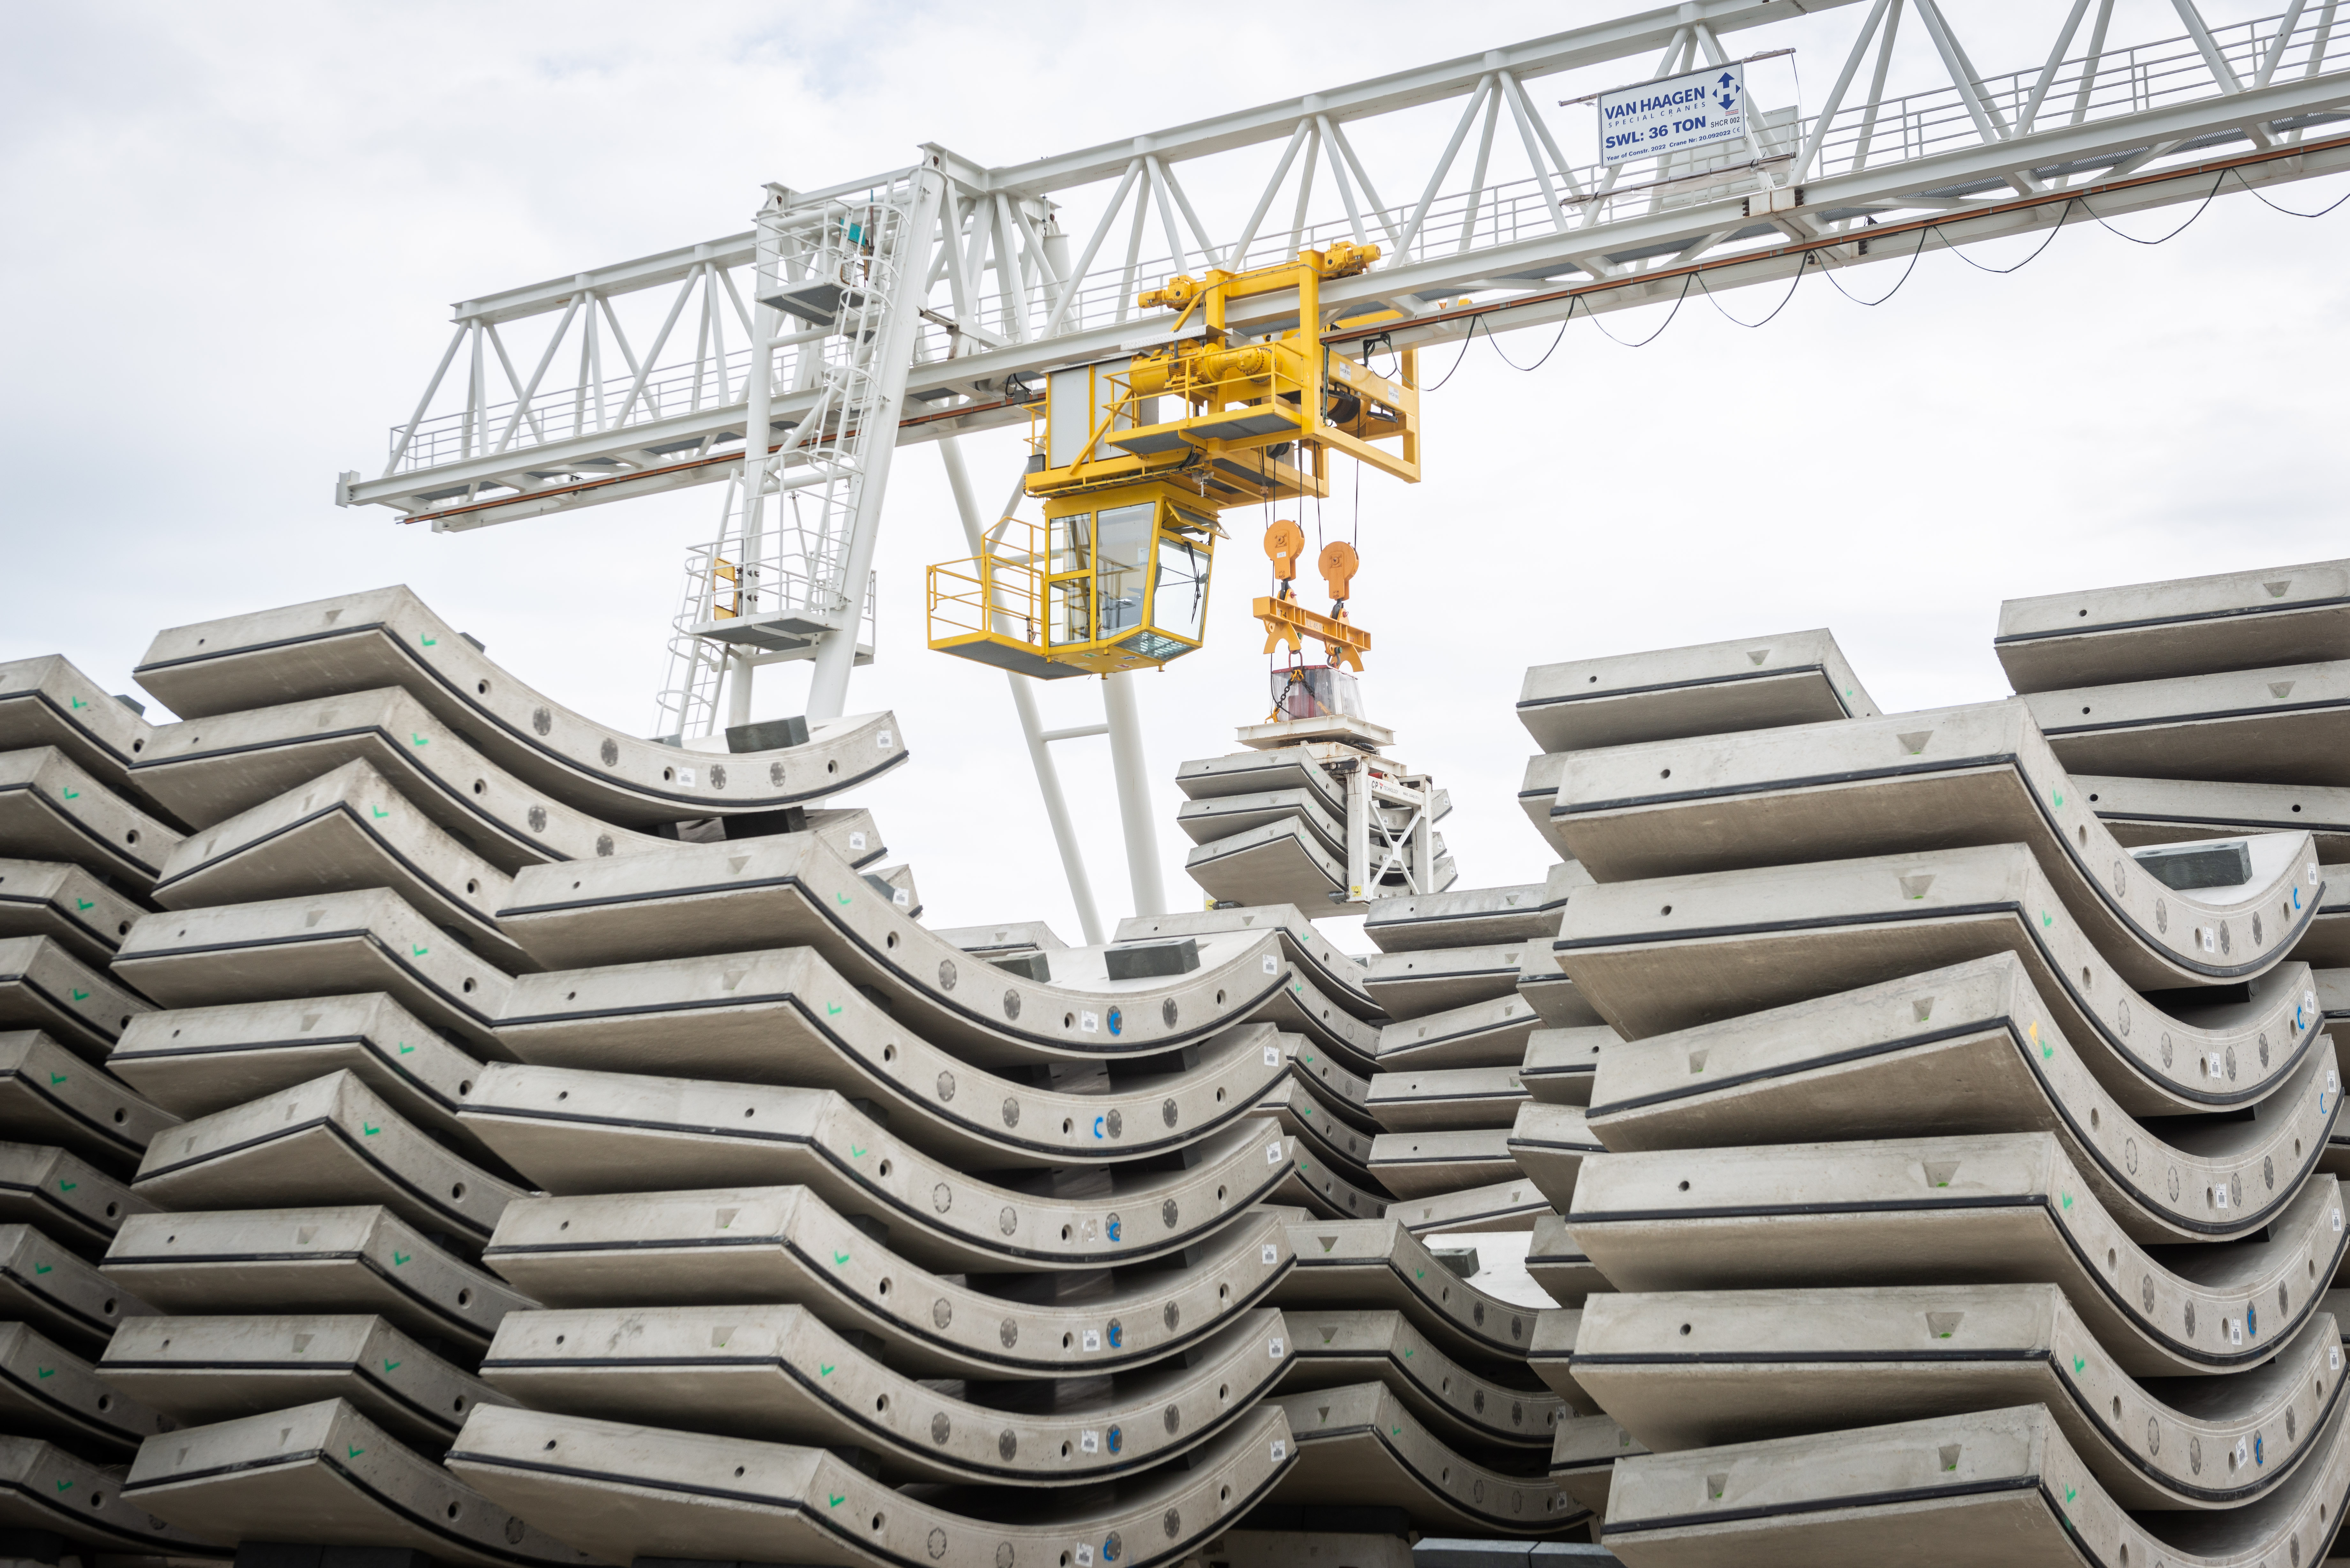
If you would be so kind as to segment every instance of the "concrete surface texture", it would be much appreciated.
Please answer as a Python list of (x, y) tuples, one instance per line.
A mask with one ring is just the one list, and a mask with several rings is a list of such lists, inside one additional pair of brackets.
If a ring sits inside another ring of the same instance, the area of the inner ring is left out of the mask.
[[(1379, 938), (1403, 957), (1378, 973), (1316, 927), (1342, 908), (1350, 835), (1383, 856), (1409, 826), (1390, 802), (1350, 825), (1347, 764), (1400, 777), (1378, 735), (1261, 726), (1242, 755), (1183, 767), (1184, 826), (1214, 855), (1248, 850), (1244, 901), (1122, 921), (1108, 944), (1072, 948), (1033, 919), (937, 932), (852, 789), (909, 756), (890, 714), (685, 743), (617, 732), (525, 686), (400, 587), (167, 629), (136, 670), (157, 712), (99, 691), (61, 657), (0, 666), (0, 1435), (22, 1433), (26, 1476), (71, 1456), (131, 1467), (104, 1489), (136, 1531), (90, 1522), (19, 1479), (19, 1523), (80, 1550), (195, 1558), (364, 1548), (456, 1563), (1259, 1561), (1284, 1541), (1354, 1542), (1401, 1562), (1419, 1535), (1587, 1543), (1590, 1514), (1551, 1482), (1560, 1399), (1529, 1364), (1534, 1285), (1432, 1237), (1525, 1230), (1551, 1203), (1513, 1151), (1526, 1036), (1556, 1014), (1597, 1022), (1545, 960), (1575, 875), (1463, 896), (1433, 824), (1452, 802), (1430, 786), (1420, 815), (1437, 873)], [(1395, 1065), (1414, 1073), (1382, 1116), (1373, 1095)]]

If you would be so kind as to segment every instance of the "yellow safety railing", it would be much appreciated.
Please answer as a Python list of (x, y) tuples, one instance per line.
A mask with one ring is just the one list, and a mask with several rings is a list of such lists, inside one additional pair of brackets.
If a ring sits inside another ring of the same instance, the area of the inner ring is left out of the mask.
[(1043, 560), (1037, 524), (1006, 517), (987, 533), (983, 555), (928, 567), (927, 607), (930, 640), (934, 647), (943, 641), (977, 637), (1014, 641), (1042, 650), (1045, 640), (1045, 577), (1038, 564)]

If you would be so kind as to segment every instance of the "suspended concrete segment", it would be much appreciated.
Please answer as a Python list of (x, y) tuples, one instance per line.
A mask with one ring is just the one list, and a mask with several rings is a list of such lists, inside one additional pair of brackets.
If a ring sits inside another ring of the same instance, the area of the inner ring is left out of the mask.
[(997, 1490), (899, 1492), (827, 1450), (515, 1409), (484, 1408), (473, 1415), (446, 1462), (456, 1477), (518, 1511), (559, 1521), (567, 1539), (607, 1563), (663, 1559), (902, 1568), (997, 1568), (1001, 1565), (1092, 1562), (1141, 1568), (1180, 1563), (1259, 1503), (1294, 1460), (1294, 1445), (1278, 1406), (1262, 1406), (1199, 1453), (1190, 1467), (1170, 1467), (1048, 1507), (1034, 1496)]
[(118, 1386), (96, 1366), (25, 1323), (0, 1323), (0, 1419), (14, 1435), (54, 1442), (71, 1451), (115, 1463), (129, 1458), (141, 1441), (172, 1424), (153, 1407)]
[(168, 1008), (188, 1008), (382, 992), (431, 1025), (458, 1036), (469, 1049), (495, 1058), (504, 1054), (494, 1029), (513, 977), (467, 948), (390, 889), (379, 888), (154, 914), (136, 924), (115, 961), (116, 972)]
[(512, 1564), (584, 1565), (598, 1561), (532, 1527), (394, 1438), (343, 1399), (328, 1399), (276, 1412), (167, 1433), (145, 1444), (121, 1487), (123, 1502), (170, 1521), (209, 1541), (235, 1545), (292, 1539), (307, 1544), (403, 1550), (463, 1568), (503, 1568)]
[(2306, 831), (2312, 835), (2321, 865), (2350, 864), (2350, 788), (2137, 778), (2075, 774), (2072, 779), (2118, 843), (2132, 847), (2276, 832)]
[(57, 748), (46, 747), (0, 753), (0, 850), (16, 857), (78, 865), (130, 889), (151, 888), (181, 837), (172, 828), (104, 785)]
[(155, 803), (140, 795), (130, 779), (130, 769), (148, 745), (156, 728), (142, 717), (142, 711), (119, 696), (107, 694), (63, 656), (50, 655), (0, 663), (0, 753), (55, 747), (110, 791), (130, 795), (144, 809), (154, 810)]
[(1273, 1301), (1285, 1309), (1395, 1310), (1403, 1313), (1418, 1330), (1452, 1356), (1472, 1362), (1524, 1359), (1534, 1311), (1491, 1295), (1443, 1264), (1414, 1233), (1395, 1219), (1322, 1221), (1299, 1219), (1288, 1224), (1288, 1245), (1298, 1265), (1275, 1287)]
[(2332, 561), (2003, 601), (1993, 648), (2015, 691), (2024, 692), (2350, 659), (2350, 561)]
[(2245, 1568), (2300, 1559), (2314, 1563), (2339, 1525), (2338, 1506), (2350, 1483), (2350, 1447), (2338, 1417), (2320, 1436), (2313, 1459), (2271, 1496), (2223, 1513), (2128, 1512), (2102, 1488), (2044, 1407), (2024, 1407), (1808, 1437), (1624, 1459), (1615, 1468), (1603, 1542), (1631, 1568), (1667, 1564), (1725, 1568), (1764, 1562), (1848, 1568), (1895, 1562), (1927, 1568), (1980, 1564), (1994, 1542), (1998, 1561), (2022, 1568), (2072, 1568), (2080, 1563), (2162, 1563), (2176, 1568)]
[(1877, 711), (1828, 631), (1821, 629), (1529, 668), (1517, 703), (1518, 717), (1545, 753), (1558, 753), (1870, 716)]
[(143, 1014), (134, 1019), (108, 1061), (108, 1067), (175, 1116), (203, 1117), (341, 1071), (350, 1072), (403, 1117), (479, 1161), (497, 1158), (457, 1116), (483, 1064), (450, 1044), (386, 993), (373, 992), (245, 1002)]
[(145, 907), (119, 893), (84, 867), (66, 863), (0, 857), (0, 938), (46, 937), (56, 940), (85, 963), (105, 965)]
[(1476, 1129), (1380, 1134), (1372, 1143), (1368, 1169), (1388, 1191), (1404, 1199), (1431, 1197), (1514, 1177), (1520, 1173), (1510, 1147), (1507, 1129)]
[(2241, 1116), (2158, 1127), (2137, 1123), (2099, 1084), (2073, 1044), (2054, 1025), (2022, 962), (2004, 953), (1878, 985), (1617, 1046), (1603, 1059), (1588, 1118), (1589, 1132), (1616, 1152), (1928, 1136), (2050, 1132), (2115, 1220), (2139, 1242), (2235, 1239), (2271, 1222), (2319, 1163), (2340, 1120), (2341, 1078), (2332, 1036), (2322, 1036), (2289, 1077)]
[(1572, 1364), (1578, 1381), (1649, 1451), (1670, 1451), (2029, 1405), (2044, 1405), (2095, 1480), (2128, 1510), (2230, 1509), (2277, 1489), (2331, 1425), (2342, 1398), (2340, 1326), (2321, 1310), (2268, 1363), (2230, 1377), (2137, 1379), (2116, 1365), (2087, 1323), (2054, 1283), (1635, 1294), (1595, 1297), (1583, 1313)]
[(272, 1207), (295, 1195), (317, 1204), (380, 1205), (461, 1251), (478, 1254), (506, 1205), (525, 1193), (450, 1151), (405, 1119), (356, 1075), (344, 1070), (179, 1126), (151, 1145), (133, 1188), (139, 1199), (176, 1210)]
[(1523, 1233), (1553, 1213), (1551, 1202), (1536, 1184), (1519, 1174), (1503, 1180), (1390, 1204), (1385, 1217), (1398, 1220), (1418, 1236), (1505, 1231)]
[(1617, 1286), (1600, 1272), (1563, 1216), (1554, 1211), (1535, 1217), (1524, 1265), (1531, 1278), (1561, 1307), (1580, 1307), (1591, 1294), (1615, 1290)]
[(1367, 991), (1366, 960), (1336, 948), (1298, 905), (1283, 903), (1263, 906), (1184, 911), (1129, 917), (1118, 922), (1114, 938), (1116, 945), (1138, 945), (1218, 936), (1259, 934), (1271, 929), (1282, 939), (1282, 953), (1320, 991), (1357, 1018), (1378, 1021), (1388, 1009)]
[[(1605, 1023), (1600, 1012), (1558, 966), (1555, 950), (1546, 951), (1542, 945), (1529, 943), (1516, 985), (1517, 997), (1530, 1008), (1543, 1027), (1551, 1030), (1584, 1030)], [(1556, 947), (1555, 932), (1549, 948)]]
[(2036, 692), (2024, 698), (2058, 758), (2080, 774), (2272, 784), (2350, 786), (2350, 659)]
[(442, 1345), (450, 1355), (474, 1353), (486, 1346), (504, 1313), (536, 1303), (449, 1252), (383, 1207), (361, 1206), (172, 1213), (137, 1216), (126, 1222), (103, 1263), (106, 1279), (140, 1291), (151, 1313), (259, 1314), (296, 1311), (380, 1314), (405, 1332)]
[(444, 1450), (474, 1405), (506, 1403), (508, 1397), (457, 1367), (378, 1315), (322, 1314), (303, 1315), (153, 1316), (126, 1319), (97, 1368), (113, 1388), (148, 1403), (183, 1427), (256, 1416), (323, 1400), (341, 1399), (405, 1443), (435, 1453)]
[(183, 1530), (120, 1499), (121, 1467), (78, 1457), (61, 1447), (29, 1436), (0, 1436), (0, 1529), (35, 1550), (45, 1537), (57, 1538), (94, 1555), (99, 1552), (174, 1561), (229, 1558), (232, 1553), (209, 1538)]
[(1195, 1346), (1259, 1303), (1294, 1264), (1288, 1235), (1279, 1216), (1253, 1210), (1200, 1243), (1181, 1266), (1113, 1270), (1107, 1290), (1066, 1301), (990, 1294), (954, 1276), (931, 1274), (804, 1188), (754, 1189), (525, 1199), (509, 1206), (484, 1261), (549, 1308), (801, 1304), (838, 1333), (864, 1334), (866, 1351), (894, 1369), (922, 1376), (978, 1378), (1085, 1376), (1143, 1366)]
[(1530, 949), (1546, 946), (1551, 931), (1534, 940), (1489, 946), (1419, 950), (1378, 954), (1365, 965), (1365, 986), (1385, 1012), (1395, 1018), (1406, 1018), (1514, 996), (1523, 959)]
[(1603, 1023), (1580, 1027), (1540, 1029), (1530, 1035), (1519, 1076), (1530, 1098), (1548, 1104), (1589, 1105), (1602, 1053), (1620, 1044), (1623, 1038), (1614, 1028)]
[(1291, 1343), (1279, 1311), (1255, 1308), (1190, 1352), (1114, 1381), (997, 1387), (1003, 1408), (947, 1393), (891, 1368), (801, 1306), (767, 1306), (747, 1313), (734, 1305), (530, 1312), (509, 1314), (483, 1365), (483, 1375), (529, 1409), (866, 1453), (892, 1482), (1072, 1488), (1136, 1475), (1191, 1451), (1243, 1418), (1289, 1365)]
[[(1497, 1000), (1479, 1002), (1389, 1023), (1378, 1032), (1376, 1061), (1381, 1072), (1444, 1068), (1508, 1066), (1523, 1061), (1527, 1037), (1544, 1022), (1542, 1013), (1514, 988)], [(1539, 948), (1530, 947), (1527, 952), (1537, 961), (1545, 961)]]
[(1245, 751), (1221, 757), (1185, 762), (1179, 766), (1176, 786), (1191, 801), (1222, 800), (1284, 791), (1300, 791), (1332, 817), (1344, 817), (1345, 797), (1312, 750), (1303, 745)]
[(25, 1323), (44, 1334), (87, 1355), (101, 1351), (120, 1321), (151, 1313), (156, 1309), (29, 1224), (0, 1224), (0, 1317)]
[(2176, 867), (2160, 876), (2114, 840), (2084, 792), (2056, 763), (2020, 700), (1848, 722), (1624, 748), (1575, 759), (1555, 805), (1578, 856), (1605, 883), (1972, 846), (2026, 845), (2080, 929), (2131, 985), (2143, 989), (2220, 983), (2257, 975), (2288, 951), (2314, 914), (2320, 884), (2315, 850), (2306, 833), (2260, 835), (2242, 839), (2245, 853), (2218, 868)]
[(463, 1116), (507, 1162), (545, 1190), (558, 1195), (733, 1187), (806, 1186), (844, 1212), (867, 1214), (887, 1229), (894, 1251), (941, 1271), (1098, 1268), (1144, 1262), (1195, 1244), (1226, 1226), (1234, 1215), (1280, 1187), (1291, 1170), (1291, 1146), (1270, 1121), (1243, 1121), (1193, 1147), (1186, 1168), (1160, 1173), (1115, 1168), (1099, 1195), (1056, 1197), (983, 1183), (919, 1150), (832, 1092), (543, 1067), (494, 1065), (484, 1071)]
[(103, 1061), (116, 1040), (137, 1016), (153, 1011), (151, 1002), (81, 961), (62, 944), (48, 937), (25, 936), (0, 939), (0, 1028), (41, 1030), (87, 1062)]
[(516, 680), (401, 586), (169, 629), (156, 636), (132, 677), (186, 719), (207, 721), (234, 712), (396, 686), (409, 694), (443, 727), (463, 728), (484, 755), (530, 787), (609, 823), (640, 827), (681, 820), (781, 810), (845, 790), (901, 763), (907, 755), (893, 718), (886, 712), (813, 723), (801, 744), (731, 754), (696, 753), (629, 736), (588, 721)]
[(133, 1171), (150, 1140), (179, 1119), (143, 1098), (103, 1068), (93, 1066), (37, 1030), (0, 1033), (0, 1137), (23, 1142), (58, 1146), (119, 1177)]
[(1520, 1066), (1502, 1066), (1388, 1072), (1372, 1081), (1367, 1105), (1381, 1128), (1390, 1133), (1508, 1127), (1529, 1096)]
[(1273, 1500), (1330, 1506), (1400, 1508), (1419, 1531), (1531, 1536), (1555, 1535), (1582, 1521), (1586, 1512), (1554, 1487), (1545, 1472), (1515, 1475), (1490, 1468), (1448, 1447), (1386, 1384), (1375, 1381), (1280, 1396), (1268, 1403), (1285, 1411), (1297, 1446), (1297, 1462), (1274, 1490)]
[(0, 1222), (30, 1224), (90, 1259), (102, 1255), (125, 1218), (152, 1210), (152, 1201), (58, 1147), (0, 1142)]
[(727, 1082), (825, 1088), (882, 1106), (894, 1134), (962, 1170), (982, 1170), (1045, 1164), (1103, 1164), (1187, 1147), (1232, 1125), (1288, 1075), (1288, 1045), (1269, 1024), (1240, 1025), (1191, 1047), (1195, 1062), (1172, 1057), (1110, 1064), (1106, 1092), (1066, 1093), (972, 1065), (910, 1032), (807, 947), (575, 970), (517, 979), (496, 1029), (510, 1054), (538, 1065), (644, 1072)]
[(2119, 1105), (2137, 1116), (2245, 1106), (2272, 1094), (2315, 1044), (2322, 1022), (2307, 968), (2289, 961), (2235, 987), (2149, 996), (2135, 991), (2075, 922), (2026, 847), (2016, 845), (1602, 884), (1571, 904), (1557, 946), (1558, 963), (1622, 1033), (1637, 1038), (1847, 991), (2006, 950), (2017, 957), (2055, 1025)]
[(1564, 1407), (1561, 1400), (1513, 1363), (1487, 1364), (1492, 1375), (1478, 1371), (1447, 1355), (1403, 1314), (1395, 1310), (1291, 1309), (1285, 1313), (1295, 1358), (1280, 1380), (1285, 1394), (1367, 1382), (1382, 1382), (1442, 1441), (1473, 1449), (1484, 1444), (1535, 1452), (1547, 1450)]
[(1364, 933), (1382, 952), (1391, 954), (1454, 947), (1474, 947), (1546, 939), (1555, 934), (1565, 900), (1564, 892), (1553, 898), (1545, 883), (1401, 897), (1376, 901), (1364, 919)]
[(1607, 1147), (1587, 1123), (1582, 1106), (1530, 1102), (1520, 1107), (1515, 1123), (1507, 1134), (1505, 1148), (1513, 1162), (1559, 1213), (1568, 1211), (1582, 1164), (1586, 1158), (1607, 1152)]
[(1031, 981), (961, 951), (916, 923), (811, 835), (791, 835), (733, 844), (699, 845), (588, 863), (537, 867), (515, 879), (515, 905), (499, 915), (508, 933), (548, 967), (571, 968), (795, 946), (814, 947), (845, 979), (879, 988), (906, 1027), (956, 1053), (989, 1064), (1148, 1054), (1191, 1044), (1259, 1015), (1289, 974), (1274, 934), (1212, 939), (1200, 943), (1195, 967), (1163, 977), (1111, 980), (1105, 949), (1067, 950), (1054, 955), (1052, 983)]
[(2331, 1176), (2311, 1178), (2259, 1239), (2153, 1253), (2138, 1246), (2097, 1202), (2050, 1134), (1615, 1154), (1586, 1160), (1570, 1219), (1575, 1237), (1610, 1282), (1624, 1291), (1956, 1283), (2057, 1282), (2116, 1364), (2136, 1376), (2240, 1371), (2269, 1359), (2310, 1317), (2343, 1260), (2342, 1200)]

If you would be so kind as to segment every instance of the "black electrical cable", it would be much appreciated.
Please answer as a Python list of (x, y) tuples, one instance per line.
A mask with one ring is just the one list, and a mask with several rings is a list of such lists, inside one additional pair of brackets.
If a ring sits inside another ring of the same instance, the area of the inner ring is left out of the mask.
[(2199, 218), (2215, 199), (2231, 171), (2223, 170), (2206, 196), (2192, 213), (2170, 233), (2158, 239), (2142, 239), (2117, 229), (2082, 201), (2082, 208), (2109, 232), (2132, 243), (2149, 247), (2165, 244), (2181, 234)]
[(1540, 369), (1563, 342), (1564, 335), (1576, 307), (1581, 302), (1581, 296), (1570, 296), (1566, 314), (1562, 318), (1559, 330), (1549, 348), (1530, 366), (1519, 366), (1509, 360), (1489, 331), (1488, 337), (1504, 364), (1523, 373), (1530, 373)]
[(1586, 310), (1586, 317), (1609, 341), (1628, 348), (1644, 348), (1654, 341), (1671, 325), (1686, 297), (1696, 275), (1694, 271), (1685, 275), (1683, 286), (1666, 319), (1653, 334), (1637, 343), (1628, 343), (1616, 337), (1600, 324), (1597, 317)]
[(2241, 171), (2230, 171), (2234, 173), (2241, 186), (2267, 207), (2282, 214), (2303, 219), (2319, 218), (2328, 214), (2350, 200), (2350, 192), (2316, 213), (2305, 213), (2282, 206), (2269, 200), (2256, 188), (2244, 180)]
[(1821, 270), (1833, 287), (1848, 301), (1869, 308), (1884, 304), (1901, 289), (1914, 271), (1927, 238), (1936, 226), (1929, 225), (1919, 229), (1918, 242), (1899, 280), (1882, 296), (1873, 300), (1859, 300), (1836, 281), (1835, 269), (1823, 264)]
[(2081, 205), (2086, 211), (2085, 203), (2080, 202), (2078, 198), (2068, 198), (2059, 214), (2058, 218), (2039, 247), (2022, 260), (2009, 267), (1993, 267), (1975, 261), (1958, 247), (1951, 244), (1941, 233), (1941, 225), (1931, 225), (1929, 231), (1939, 239), (1942, 240), (1947, 250), (1978, 270), (2002, 275), (2020, 270), (2038, 258), (2054, 242), (2069, 218), (2070, 213), (2075, 205)]
[(1791, 281), (1789, 289), (1777, 306), (1760, 321), (1749, 323), (1731, 316), (1711, 293), (1710, 286), (1705, 283), (1701, 275), (1698, 275), (1700, 286), (1718, 311), (1734, 325), (1750, 329), (1756, 329), (1766, 325), (1785, 308), (1792, 300), (1809, 266), (1812, 257), (1811, 253), (1805, 251), (1800, 258), (1797, 271)]

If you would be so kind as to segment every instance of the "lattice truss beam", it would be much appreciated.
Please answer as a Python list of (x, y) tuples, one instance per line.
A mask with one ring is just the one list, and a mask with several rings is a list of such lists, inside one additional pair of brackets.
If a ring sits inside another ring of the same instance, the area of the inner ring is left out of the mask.
[[(1385, 331), (1398, 347), (1457, 340), (1477, 324), (1501, 331), (1669, 298), (1698, 271), (1711, 292), (1909, 255), (1920, 223), (1952, 245), (2044, 230), (2083, 200), (2103, 217), (2350, 169), (2350, 58), (2336, 0), (2292, 0), (2275, 16), (2213, 26), (2190, 0), (2049, 0), (2037, 61), (2000, 74), (1980, 70), (1953, 16), (1982, 0), (1693, 0), (1544, 38), (1020, 165), (984, 169), (926, 143), (920, 164), (943, 179), (898, 441), (1026, 422), (1025, 388), (1051, 367), (1110, 359), (1165, 338), (1165, 320), (1133, 305), (1135, 294), (1184, 270), (1255, 266), (1341, 237), (1383, 247), (1374, 270), (1324, 287), (1325, 306), (1390, 306), (1409, 319)], [(460, 304), (448, 346), (379, 476), (343, 475), (337, 498), (458, 529), (726, 477), (740, 469), (755, 286), (752, 231)], [(1601, 167), (1589, 108), (1572, 96), (1737, 58), (1750, 60), (1748, 137), (1725, 146)], [(1814, 111), (1772, 107), (1773, 47), (1836, 26), (1826, 92)], [(841, 348), (818, 331), (779, 345), (770, 406), (775, 429), (791, 429), (822, 394), (819, 357)], [(903, 170), (818, 192), (782, 192), (783, 211), (815, 222), (910, 175)], [(1238, 327), (1272, 328), (1296, 303), (1270, 296)]]

